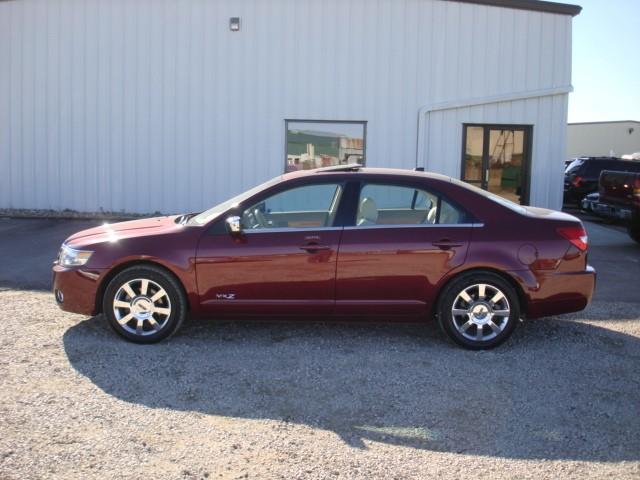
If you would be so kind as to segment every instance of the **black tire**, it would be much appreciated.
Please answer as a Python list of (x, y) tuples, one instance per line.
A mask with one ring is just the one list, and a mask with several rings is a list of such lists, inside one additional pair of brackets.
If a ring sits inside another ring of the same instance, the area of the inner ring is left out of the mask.
[[(142, 265), (128, 268), (119, 273), (109, 282), (103, 297), (103, 312), (113, 330), (124, 338), (130, 341), (143, 344), (156, 343), (173, 335), (180, 327), (185, 319), (187, 312), (187, 302), (181, 286), (175, 277), (161, 268), (150, 265)], [(129, 314), (134, 315), (134, 310), (137, 315), (149, 317), (142, 320), (143, 327), (139, 331), (137, 327), (141, 320), (135, 316), (123, 324)], [(113, 306), (117, 300), (120, 304), (130, 302), (130, 307), (118, 308)], [(125, 289), (127, 284), (136, 296), (131, 297)], [(141, 294), (143, 288), (147, 289), (145, 295)], [(141, 285), (146, 279), (146, 288)], [(154, 310), (160, 310), (168, 313), (159, 313)], [(158, 300), (152, 300), (158, 294)]]
[[(444, 333), (453, 341), (462, 347), (473, 350), (485, 350), (495, 348), (507, 340), (512, 334), (515, 329), (520, 318), (520, 302), (517, 293), (512, 285), (500, 276), (491, 272), (476, 271), (463, 274), (455, 278), (446, 285), (440, 296), (437, 311), (439, 324)], [(454, 307), (458, 311), (467, 310), (471, 311), (475, 309), (473, 317), (469, 314), (459, 314), (454, 316), (453, 311)], [(498, 296), (496, 292), (501, 292), (503, 296), (494, 303), (490, 301)], [(465, 301), (462, 295), (464, 291), (471, 301)], [(499, 315), (494, 312), (507, 312), (508, 309), (509, 315)], [(489, 322), (480, 326), (473, 322)], [(480, 296), (481, 288), (485, 291), (484, 296)], [(476, 335), (480, 329), (481, 340)], [(476, 317), (476, 313), (484, 318)]]

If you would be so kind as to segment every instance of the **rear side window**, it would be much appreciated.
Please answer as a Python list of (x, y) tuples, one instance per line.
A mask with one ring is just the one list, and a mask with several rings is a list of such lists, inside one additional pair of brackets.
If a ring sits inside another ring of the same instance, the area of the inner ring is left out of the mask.
[(623, 160), (613, 161), (611, 167), (607, 167), (607, 170), (636, 172), (640, 172), (640, 161)]
[(592, 160), (587, 162), (587, 166), (586, 170), (585, 175), (592, 177), (597, 177), (601, 171), (607, 168), (605, 161), (597, 160)]
[(356, 219), (356, 226), (364, 227), (375, 225), (401, 225), (456, 224), (467, 223), (467, 214), (447, 200), (434, 193), (423, 189), (385, 184), (364, 184), (361, 188)]
[(620, 171), (640, 171), (640, 162), (636, 162), (619, 159), (610, 159), (606, 160), (596, 160), (589, 162), (588, 172), (588, 176), (598, 177), (603, 170)]

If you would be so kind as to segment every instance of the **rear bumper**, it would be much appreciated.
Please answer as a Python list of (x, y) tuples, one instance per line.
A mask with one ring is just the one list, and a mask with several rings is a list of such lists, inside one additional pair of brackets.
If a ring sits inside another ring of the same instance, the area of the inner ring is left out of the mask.
[(596, 270), (588, 265), (584, 272), (538, 274), (536, 277), (532, 272), (527, 272), (519, 278), (527, 300), (526, 314), (528, 318), (536, 318), (580, 311), (585, 309), (591, 301), (596, 286)]
[(69, 312), (87, 315), (96, 315), (96, 296), (103, 271), (95, 270), (69, 269), (56, 264), (53, 268), (53, 284), (52, 288), (56, 302), (61, 309)]
[(593, 206), (593, 211), (599, 215), (610, 218), (615, 218), (623, 220), (631, 220), (634, 215), (634, 211), (633, 207), (627, 206), (620, 206), (601, 203), (595, 203)]

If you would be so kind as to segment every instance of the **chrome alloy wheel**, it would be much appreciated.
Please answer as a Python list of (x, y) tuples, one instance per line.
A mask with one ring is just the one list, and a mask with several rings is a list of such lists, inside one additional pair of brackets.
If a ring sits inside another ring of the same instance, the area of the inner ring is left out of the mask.
[(167, 292), (157, 283), (148, 279), (133, 279), (123, 284), (116, 292), (113, 303), (113, 311), (117, 322), (128, 332), (140, 336), (147, 336), (158, 332), (166, 325), (171, 314), (171, 303)]
[(478, 342), (485, 342), (493, 339), (503, 332), (509, 321), (511, 312), (508, 299), (502, 291), (493, 285), (485, 284), (477, 284), (465, 288), (456, 297), (451, 311), (454, 325), (458, 332), (467, 339)]

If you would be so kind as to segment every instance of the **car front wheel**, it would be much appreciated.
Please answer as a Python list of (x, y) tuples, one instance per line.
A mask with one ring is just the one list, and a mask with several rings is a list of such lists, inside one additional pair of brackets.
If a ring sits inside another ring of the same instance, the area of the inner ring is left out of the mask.
[(438, 318), (440, 326), (447, 336), (456, 343), (466, 348), (476, 350), (490, 349), (496, 347), (508, 339), (515, 329), (520, 316), (520, 306), (517, 293), (512, 286), (498, 275), (488, 272), (480, 272), (463, 275), (446, 286), (441, 296), (438, 308)]
[(179, 283), (173, 276), (162, 269), (157, 267), (144, 265), (131, 267), (117, 274), (109, 283), (105, 291), (103, 302), (103, 310), (111, 326), (118, 334), (131, 341), (138, 343), (154, 343), (169, 337), (179, 329), (186, 315), (186, 301)]

